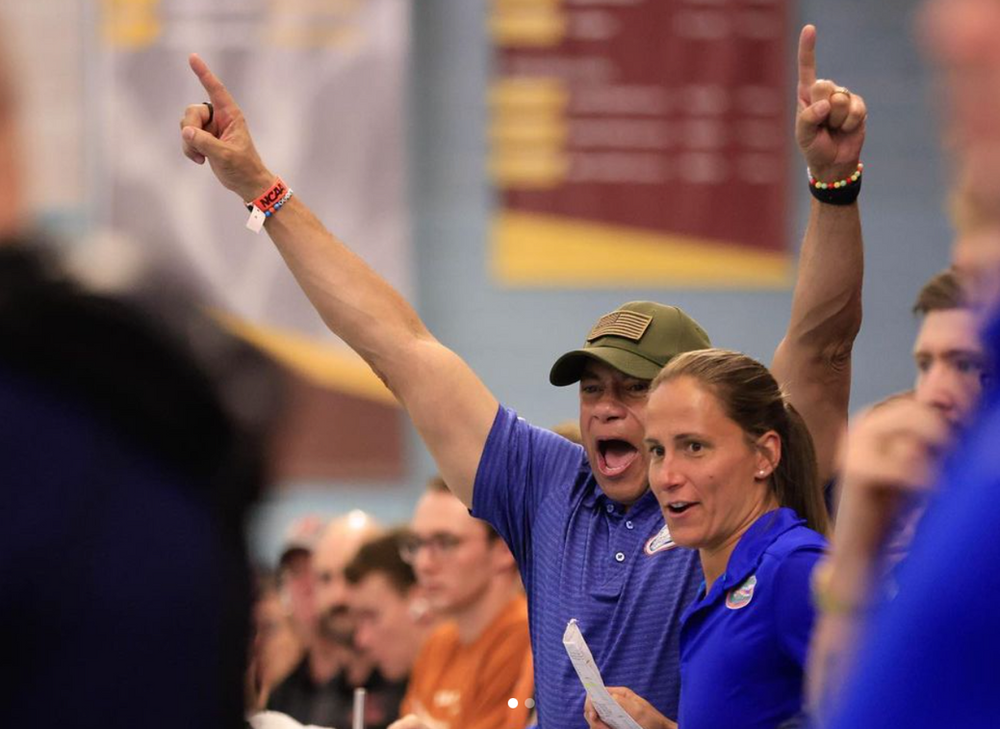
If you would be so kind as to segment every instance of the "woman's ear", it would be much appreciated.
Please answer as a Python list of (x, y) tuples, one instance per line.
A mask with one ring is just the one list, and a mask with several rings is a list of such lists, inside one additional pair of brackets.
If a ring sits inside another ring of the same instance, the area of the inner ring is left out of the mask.
[(782, 446), (780, 437), (775, 431), (771, 430), (758, 437), (755, 443), (757, 456), (755, 476), (759, 479), (768, 479), (780, 463)]

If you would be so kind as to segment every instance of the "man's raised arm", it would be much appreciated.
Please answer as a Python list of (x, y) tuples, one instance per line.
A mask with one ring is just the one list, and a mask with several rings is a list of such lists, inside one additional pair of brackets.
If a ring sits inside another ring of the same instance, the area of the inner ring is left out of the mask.
[[(862, 234), (857, 202), (840, 206), (813, 200), (802, 247), (788, 331), (774, 354), (772, 369), (778, 381), (787, 387), (792, 401), (805, 419), (815, 442), (820, 478), (825, 482), (833, 475), (836, 444), (847, 422), (851, 376), (851, 350), (861, 324), (863, 260)], [(800, 36), (798, 64), (799, 68), (796, 139), (815, 180), (832, 183), (849, 179), (858, 169), (864, 138), (867, 112), (863, 99), (828, 80), (816, 80), (816, 29), (807, 25)]]
[[(478, 463), (498, 407), (496, 399), (462, 359), (434, 339), (411, 306), (388, 283), (326, 229), (297, 196), (290, 197), (279, 213), (268, 218), (265, 227), (293, 274), (329, 328), (361, 355), (404, 405), (452, 490), (469, 507)], [(228, 91), (200, 57), (192, 55), (189, 63), (205, 89), (213, 107), (202, 104), (188, 106), (181, 121), (184, 154), (200, 165), (207, 160), (219, 181), (245, 201), (255, 200), (276, 180), (258, 156), (242, 113)]]

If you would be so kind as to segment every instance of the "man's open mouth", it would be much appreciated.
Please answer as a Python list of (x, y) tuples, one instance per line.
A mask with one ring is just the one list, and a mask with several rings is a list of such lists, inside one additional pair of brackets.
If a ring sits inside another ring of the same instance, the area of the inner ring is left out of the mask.
[(693, 506), (697, 505), (697, 502), (691, 502), (675, 501), (667, 504), (667, 509), (668, 513), (678, 515), (683, 513)]
[(598, 440), (597, 446), (598, 454), (598, 468), (603, 475), (614, 476), (621, 474), (635, 461), (639, 454), (638, 449), (632, 444), (620, 439)]

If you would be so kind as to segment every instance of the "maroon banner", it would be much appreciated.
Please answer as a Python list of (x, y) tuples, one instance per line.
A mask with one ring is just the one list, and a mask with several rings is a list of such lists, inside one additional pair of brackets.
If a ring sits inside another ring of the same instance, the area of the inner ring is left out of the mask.
[(766, 0), (496, 0), (491, 23), (496, 51), (496, 76), (491, 92), (491, 174), (501, 194), (494, 239), (494, 262), (501, 280), (516, 285), (618, 285), (634, 283), (757, 286), (784, 285), (788, 271), (788, 202), (786, 194), (792, 89), (787, 55), (788, 3)]

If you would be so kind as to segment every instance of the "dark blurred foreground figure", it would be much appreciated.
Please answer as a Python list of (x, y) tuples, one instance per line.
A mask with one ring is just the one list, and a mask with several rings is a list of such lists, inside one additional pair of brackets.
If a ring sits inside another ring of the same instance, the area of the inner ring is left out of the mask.
[(249, 634), (250, 583), (244, 541), (244, 516), (264, 477), (265, 446), (280, 398), (277, 370), (255, 350), (223, 333), (185, 297), (185, 304), (163, 287), (144, 285), (139, 294), (94, 294), (69, 278), (54, 260), (23, 240), (0, 246), (0, 481), (4, 500), (0, 521), (0, 725), (111, 729), (115, 728), (240, 727), (244, 711), (244, 675)]

